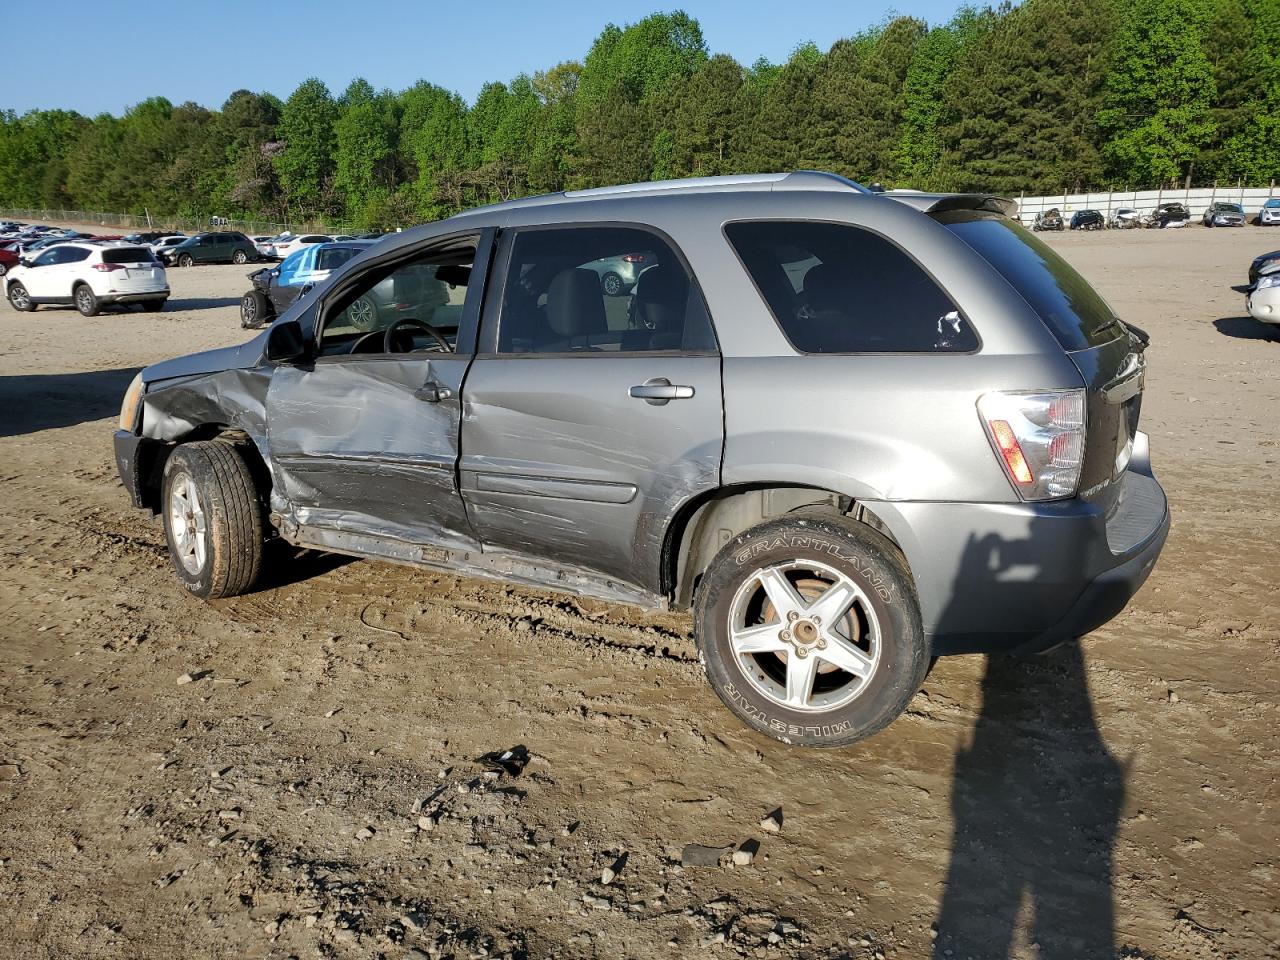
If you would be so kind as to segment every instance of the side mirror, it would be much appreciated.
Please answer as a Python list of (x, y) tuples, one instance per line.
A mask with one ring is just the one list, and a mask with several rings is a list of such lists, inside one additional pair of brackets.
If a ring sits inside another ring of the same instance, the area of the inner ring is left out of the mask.
[(266, 360), (278, 363), (290, 363), (306, 357), (307, 347), (301, 326), (297, 321), (287, 321), (274, 324), (268, 332), (265, 352)]
[(280, 276), (280, 269), (278, 267), (270, 270), (270, 276), (277, 278)]

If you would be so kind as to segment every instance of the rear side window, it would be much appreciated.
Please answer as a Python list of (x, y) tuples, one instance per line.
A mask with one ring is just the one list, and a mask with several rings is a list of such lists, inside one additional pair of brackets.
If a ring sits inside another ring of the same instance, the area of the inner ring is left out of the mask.
[(673, 249), (660, 237), (645, 230), (623, 227), (570, 227), (523, 230), (516, 235), (509, 262), (499, 324), (499, 352), (506, 354), (582, 354), (663, 352), (712, 353), (717, 348), (702, 298)]
[(935, 218), (990, 263), (1039, 315), (1063, 348), (1069, 351), (1082, 350), (1109, 342), (1124, 334), (1123, 327), (1103, 298), (1060, 256), (1033, 234), (1001, 216), (977, 211), (951, 211), (934, 214)]
[(813, 354), (970, 352), (978, 348), (978, 338), (949, 296), (916, 262), (892, 242), (870, 231), (848, 225), (799, 221), (730, 222), (724, 231), (789, 341), (800, 352)]
[(153, 262), (153, 255), (149, 249), (138, 247), (131, 248), (111, 248), (103, 250), (102, 259), (104, 263), (113, 264), (121, 264), (145, 262)]
[(87, 259), (91, 252), (89, 249), (70, 247), (63, 247), (59, 262), (66, 263), (79, 262)]

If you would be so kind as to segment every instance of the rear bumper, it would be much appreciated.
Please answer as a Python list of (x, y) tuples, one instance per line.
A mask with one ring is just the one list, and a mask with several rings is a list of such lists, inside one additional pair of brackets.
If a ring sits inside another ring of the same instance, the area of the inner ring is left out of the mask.
[(966, 653), (1034, 653), (1086, 634), (1114, 618), (1147, 579), (1163, 547), (1171, 524), (1167, 501), (1147, 462), (1145, 436), (1140, 434), (1119, 502), (1109, 515), (1083, 499), (1036, 504), (997, 504), (868, 502), (864, 504), (887, 524), (907, 556), (919, 595), (925, 631), (935, 655)]
[(96, 296), (99, 302), (105, 304), (123, 304), (144, 302), (169, 299), (170, 291), (167, 287), (161, 290), (142, 292), (129, 292), (107, 293)]

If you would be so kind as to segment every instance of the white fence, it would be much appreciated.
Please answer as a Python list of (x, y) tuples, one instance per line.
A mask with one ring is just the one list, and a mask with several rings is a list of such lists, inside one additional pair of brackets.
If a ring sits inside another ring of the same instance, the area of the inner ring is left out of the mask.
[(1019, 218), (1024, 223), (1032, 222), (1036, 214), (1055, 207), (1067, 215), (1077, 210), (1090, 209), (1098, 210), (1109, 218), (1112, 211), (1118, 208), (1134, 208), (1145, 214), (1164, 202), (1180, 202), (1186, 207), (1193, 218), (1199, 218), (1210, 204), (1216, 201), (1242, 204), (1248, 220), (1252, 221), (1265, 201), (1274, 197), (1280, 197), (1280, 188), (1273, 182), (1270, 187), (1254, 188), (1227, 187), (1101, 192), (1030, 197), (1018, 196)]

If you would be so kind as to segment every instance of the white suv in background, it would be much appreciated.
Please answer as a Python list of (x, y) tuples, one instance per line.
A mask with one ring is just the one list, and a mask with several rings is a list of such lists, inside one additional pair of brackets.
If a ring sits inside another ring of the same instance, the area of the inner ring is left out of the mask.
[(5, 294), (12, 307), (20, 311), (31, 311), (41, 304), (72, 304), (86, 317), (94, 316), (106, 305), (140, 303), (146, 311), (160, 311), (171, 293), (164, 268), (145, 245), (78, 243), (73, 242), (50, 247), (31, 259), (24, 259), (4, 276)]
[(312, 235), (294, 236), (278, 239), (270, 245), (270, 249), (266, 252), (266, 256), (283, 259), (297, 250), (323, 243), (329, 243), (334, 242), (334, 238), (327, 235), (310, 234)]

